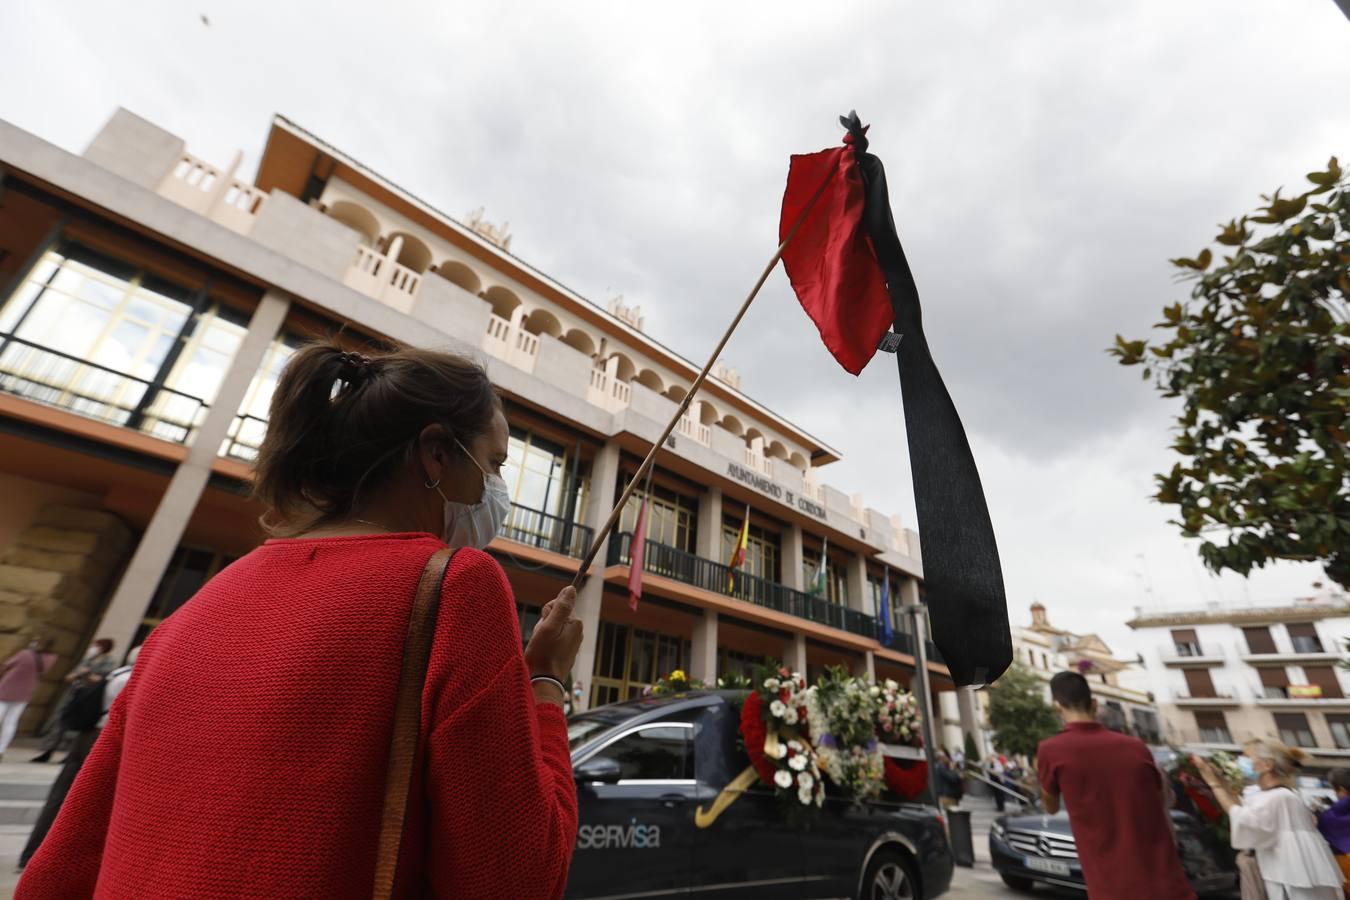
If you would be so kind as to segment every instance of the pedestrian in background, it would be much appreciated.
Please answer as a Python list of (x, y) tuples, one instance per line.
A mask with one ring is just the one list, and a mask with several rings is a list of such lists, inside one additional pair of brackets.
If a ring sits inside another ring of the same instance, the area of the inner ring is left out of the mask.
[(991, 754), (986, 761), (985, 768), (986, 774), (991, 783), (992, 790), (997, 811), (1001, 813), (1005, 810), (1006, 798), (1006, 785), (1004, 779), (1005, 765), (999, 755)]
[[(505, 572), (485, 549), (510, 512), (509, 492), (499, 473), (509, 454), (509, 425), (484, 368), (455, 354), (403, 348), (369, 358), (329, 342), (297, 350), (279, 377), (253, 477), (272, 538), (222, 571), (153, 631), (50, 832), (25, 869), (17, 900), (105, 897), (362, 898), (375, 896), (378, 872), (392, 879), (392, 896), (554, 898), (562, 896), (577, 832), (577, 801), (563, 713), (564, 688), (582, 638), (570, 586), (547, 602), (523, 652), (515, 598)], [(427, 626), (428, 664), (411, 688), (412, 705), (397, 703), (414, 606), (440, 586), (439, 612)], [(388, 779), (392, 761), (412, 760), (411, 782)], [(395, 729), (395, 708), (413, 710), (416, 733)], [(407, 798), (406, 809), (386, 802), (386, 782)], [(380, 841), (384, 820), (397, 843)]]
[(1147, 746), (1137, 738), (1108, 730), (1097, 719), (1097, 705), (1086, 678), (1075, 671), (1058, 672), (1049, 682), (1055, 707), (1066, 725), (1064, 731), (1040, 742), (1037, 759), (1043, 807), (1048, 814), (1056, 814), (1062, 805), (1067, 809), (1088, 894), (1094, 900), (1195, 900), (1196, 896), (1182, 868), (1170, 823), (1164, 778)]
[(21, 716), (31, 700), (42, 675), (49, 670), (56, 660), (56, 655), (50, 652), (52, 640), (34, 637), (27, 646), (0, 665), (0, 762), (12, 742), (17, 730)]
[(22, 871), (44, 840), (81, 768), (106, 724), (112, 705), (129, 680), (140, 649), (138, 645), (129, 653), (126, 665), (113, 670), (108, 676), (100, 700), (101, 716), (92, 728), (77, 731), (69, 752), (63, 761), (61, 770), (53, 784), (37, 821), (20, 855), (18, 869)]
[(945, 751), (940, 751), (936, 757), (937, 773), (936, 771), (940, 806), (945, 809), (953, 809), (959, 805), (962, 795), (962, 780), (960, 774), (956, 771), (950, 758)]
[(1307, 758), (1301, 750), (1270, 741), (1258, 740), (1245, 742), (1239, 764), (1247, 781), (1254, 781), (1260, 790), (1246, 793), (1241, 799), (1234, 797), (1210, 762), (1195, 756), (1192, 761), (1229, 819), (1232, 848), (1239, 850), (1254, 850), (1268, 900), (1342, 900), (1344, 877), (1319, 829), (1313, 815), (1293, 788), (1295, 775)]
[[(1329, 773), (1328, 780), (1336, 795), (1336, 801), (1318, 816), (1318, 828), (1332, 850), (1344, 877), (1350, 882), (1350, 769), (1336, 768)], [(1344, 889), (1346, 897), (1350, 899), (1350, 883)]]
[(36, 763), (50, 762), (53, 753), (59, 750), (69, 730), (65, 724), (66, 712), (71, 702), (83, 692), (98, 685), (118, 666), (112, 654), (114, 642), (107, 638), (100, 638), (92, 643), (87, 659), (64, 677), (68, 686), (57, 706), (54, 715), (50, 718), (45, 736), (40, 746), (40, 754), (29, 761)]

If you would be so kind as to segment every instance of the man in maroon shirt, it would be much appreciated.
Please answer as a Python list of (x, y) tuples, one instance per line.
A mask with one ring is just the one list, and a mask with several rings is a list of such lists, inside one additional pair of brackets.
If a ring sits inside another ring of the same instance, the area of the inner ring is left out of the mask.
[(1057, 710), (1065, 722), (1065, 730), (1039, 744), (1037, 759), (1044, 811), (1051, 814), (1059, 812), (1062, 797), (1068, 812), (1087, 889), (1092, 900), (1195, 900), (1196, 895), (1183, 872), (1168, 818), (1163, 777), (1146, 745), (1136, 738), (1112, 732), (1096, 721), (1097, 706), (1085, 677), (1075, 672), (1060, 672), (1051, 679), (1051, 692)]

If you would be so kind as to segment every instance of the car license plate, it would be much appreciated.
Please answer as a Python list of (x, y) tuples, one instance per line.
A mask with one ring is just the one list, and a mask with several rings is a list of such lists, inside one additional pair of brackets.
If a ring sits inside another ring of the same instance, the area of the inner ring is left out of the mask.
[(1032, 857), (1028, 857), (1025, 861), (1026, 868), (1038, 872), (1065, 877), (1070, 876), (1070, 867), (1068, 863)]

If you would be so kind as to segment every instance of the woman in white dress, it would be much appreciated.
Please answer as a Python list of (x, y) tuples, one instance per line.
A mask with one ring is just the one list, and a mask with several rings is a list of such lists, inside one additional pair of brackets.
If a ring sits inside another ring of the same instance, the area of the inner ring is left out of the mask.
[(1205, 760), (1193, 758), (1195, 765), (1229, 818), (1232, 844), (1237, 850), (1254, 850), (1268, 900), (1343, 900), (1341, 871), (1316, 826), (1315, 818), (1292, 787), (1294, 776), (1307, 757), (1302, 751), (1274, 742), (1256, 740), (1246, 743), (1239, 763), (1247, 777), (1255, 780), (1260, 790), (1248, 793), (1243, 799), (1234, 798), (1212, 766)]

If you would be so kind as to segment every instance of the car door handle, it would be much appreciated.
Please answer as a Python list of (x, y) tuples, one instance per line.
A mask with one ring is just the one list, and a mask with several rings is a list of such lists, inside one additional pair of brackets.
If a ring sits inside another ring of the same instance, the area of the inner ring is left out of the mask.
[(659, 799), (665, 808), (674, 808), (684, 804), (688, 798), (681, 794), (672, 794), (663, 794)]

